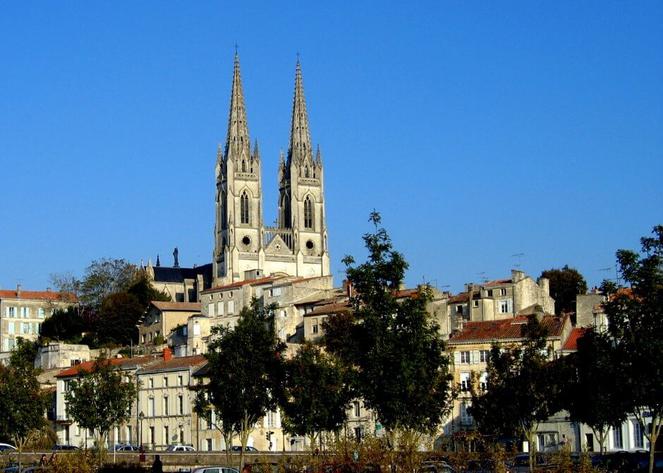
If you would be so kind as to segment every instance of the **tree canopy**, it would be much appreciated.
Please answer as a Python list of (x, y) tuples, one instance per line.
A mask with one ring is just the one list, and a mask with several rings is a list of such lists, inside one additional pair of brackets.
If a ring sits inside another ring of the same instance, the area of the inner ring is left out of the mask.
[[(650, 441), (650, 473), (653, 467), (653, 451), (663, 425), (663, 225), (656, 225), (653, 230), (653, 236), (641, 238), (641, 254), (630, 250), (618, 250), (616, 255), (620, 274), (626, 286), (610, 294), (604, 308), (608, 321), (608, 331), (623, 362), (622, 368), (627, 377), (631, 401), (630, 410), (638, 419), (643, 427), (643, 431)], [(651, 417), (651, 430), (647, 427), (645, 413)]]
[(431, 297), (429, 288), (423, 286), (413, 295), (400, 298), (398, 294), (408, 265), (403, 256), (393, 248), (388, 233), (380, 225), (380, 215), (374, 211), (369, 218), (376, 230), (363, 236), (368, 253), (367, 261), (357, 266), (351, 256), (344, 259), (347, 269), (347, 278), (355, 293), (351, 299), (352, 315), (331, 316), (324, 323), (326, 349), (338, 356), (354, 371), (357, 392), (369, 408), (375, 411), (379, 420), (389, 433), (399, 430), (434, 431), (449, 410), (451, 398), (450, 382), (452, 378), (448, 370), (448, 361), (437, 325), (426, 309)]
[(548, 363), (546, 332), (535, 316), (530, 316), (527, 324), (522, 325), (522, 335), (525, 339), (524, 343), (511, 346), (492, 346), (487, 367), (487, 390), (481, 393), (473, 392), (470, 413), (474, 418), (480, 431), (485, 434), (509, 437), (519, 433), (528, 441), (530, 448), (530, 469), (535, 448), (535, 433), (539, 423), (545, 420), (559, 409), (559, 399), (556, 388), (556, 374), (552, 365)]
[(555, 313), (560, 314), (566, 312), (575, 312), (576, 308), (575, 305), (577, 294), (585, 294), (587, 291), (587, 284), (581, 273), (574, 268), (565, 265), (561, 268), (553, 268), (543, 271), (540, 277), (549, 279), (550, 295), (555, 299)]
[(207, 357), (209, 382), (204, 388), (207, 398), (224, 427), (239, 436), (241, 442), (240, 467), (243, 467), (243, 452), (251, 430), (258, 420), (271, 411), (276, 409), (278, 401), (281, 397), (281, 382), (283, 375), (282, 353), (285, 349), (285, 345), (277, 340), (274, 329), (274, 306), (263, 306), (254, 298), (249, 307), (243, 308), (234, 328), (219, 326), (213, 329), (214, 338), (208, 347)]
[(94, 431), (98, 437), (100, 446), (103, 444), (109, 432), (113, 427), (121, 424), (129, 419), (131, 407), (136, 397), (137, 389), (134, 383), (124, 379), (123, 373), (112, 366), (109, 360), (100, 357), (89, 372), (82, 372), (78, 379), (71, 380), (69, 388), (64, 395), (67, 407), (67, 415), (77, 423), (80, 427)]
[(347, 417), (347, 408), (353, 396), (348, 371), (334, 356), (324, 352), (317, 346), (310, 343), (306, 343), (299, 348), (296, 355), (285, 362), (284, 394), (283, 407), (285, 430), (292, 434), (312, 437), (324, 431), (335, 432), (342, 427)]

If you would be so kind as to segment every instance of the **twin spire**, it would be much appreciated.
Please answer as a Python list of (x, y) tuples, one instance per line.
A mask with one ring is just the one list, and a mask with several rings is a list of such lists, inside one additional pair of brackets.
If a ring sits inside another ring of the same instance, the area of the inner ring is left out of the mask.
[[(250, 142), (240, 70), (239, 55), (235, 52), (228, 128), (225, 155), (226, 159), (230, 154), (239, 158), (243, 155), (248, 158), (250, 154)], [(313, 160), (311, 141), (300, 61), (298, 57), (296, 66), (295, 85), (289, 146), (287, 156), (288, 167), (293, 159), (297, 162), (304, 160)], [(258, 146), (256, 141), (254, 148), (254, 156), (258, 158)], [(316, 161), (320, 161), (320, 152), (318, 148), (316, 157)]]

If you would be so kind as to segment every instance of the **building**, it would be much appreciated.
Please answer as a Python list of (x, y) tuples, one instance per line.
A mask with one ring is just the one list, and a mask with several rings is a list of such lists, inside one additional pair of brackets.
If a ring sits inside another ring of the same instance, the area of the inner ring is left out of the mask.
[(172, 267), (166, 267), (161, 265), (160, 258), (157, 254), (156, 265), (152, 265), (150, 260), (144, 269), (147, 276), (154, 288), (170, 296), (172, 302), (196, 302), (200, 301), (199, 295), (201, 291), (210, 287), (212, 283), (212, 263), (208, 264), (189, 268), (179, 266), (179, 251), (176, 247), (173, 252), (174, 261)]
[(162, 358), (139, 368), (136, 373), (138, 384), (138, 402), (137, 409), (138, 429), (137, 442), (152, 450), (161, 450), (172, 444), (191, 444), (199, 451), (205, 444), (200, 442), (200, 429), (197, 425), (198, 420), (193, 412), (194, 401), (196, 393), (191, 389), (195, 383), (192, 374), (206, 363), (206, 359), (200, 355), (188, 357), (173, 357), (171, 351), (165, 348)]
[[(452, 335), (447, 344), (447, 351), (450, 357), (452, 377), (460, 393), (454, 401), (450, 419), (444, 427), (444, 433), (451, 438), (475, 429), (474, 420), (467, 410), (471, 404), (471, 390), (473, 382), (475, 388), (481, 390), (487, 389), (487, 366), (490, 350), (493, 344), (505, 346), (521, 344), (525, 339), (522, 330), (528, 321), (528, 315), (538, 316), (541, 324), (548, 332), (547, 340), (548, 354), (551, 359), (562, 356), (566, 343), (573, 331), (569, 315), (559, 317), (552, 315), (546, 315), (541, 311), (512, 318), (487, 321), (466, 322), (462, 330)], [(574, 439), (578, 443), (576, 432), (563, 413), (550, 418), (539, 426), (537, 451), (544, 451), (558, 445), (563, 435), (568, 439)]]
[(70, 306), (76, 304), (77, 300), (73, 295), (48, 290), (44, 291), (23, 290), (19, 284), (15, 290), (0, 290), (0, 351), (9, 352), (16, 347), (17, 339), (21, 338), (32, 341), (38, 338), (43, 321), (51, 316), (56, 309), (65, 309)]
[(139, 327), (139, 341), (141, 345), (160, 345), (166, 343), (167, 339), (173, 330), (181, 326), (186, 326), (190, 317), (200, 313), (201, 304), (197, 302), (174, 302), (152, 301)]
[[(69, 389), (71, 381), (77, 379), (85, 373), (93, 369), (95, 361), (87, 361), (61, 371), (56, 376), (55, 410), (54, 421), (54, 429), (57, 436), (57, 443), (81, 447), (92, 446), (95, 440), (92, 433), (80, 427), (70, 417), (67, 412), (66, 393)], [(116, 369), (121, 370), (125, 379), (136, 382), (139, 368), (158, 361), (159, 357), (149, 356), (128, 358), (111, 358), (106, 361)], [(108, 441), (109, 446), (116, 443), (136, 443), (137, 439), (136, 434), (139, 430), (140, 421), (136, 403), (133, 403), (130, 421), (124, 425), (117, 426), (109, 436)]]
[(320, 148), (314, 154), (311, 139), (300, 63), (297, 61), (290, 137), (287, 156), (281, 155), (278, 171), (279, 195), (277, 224), (273, 228), (264, 224), (263, 217), (261, 156), (256, 141), (252, 151), (240, 72), (239, 57), (235, 56), (227, 136), (224, 149), (218, 148), (216, 168), (216, 209), (215, 242), (213, 257), (213, 286), (220, 286), (248, 279), (274, 275), (280, 273), (301, 277), (328, 276), (330, 271), (324, 199), (324, 174)]
[(538, 282), (520, 270), (512, 270), (511, 279), (502, 279), (490, 281), (480, 284), (471, 283), (466, 285), (465, 291), (449, 298), (449, 315), (454, 329), (461, 329), (464, 322), (473, 321), (489, 321), (515, 317), (529, 310), (536, 305), (540, 306), (545, 313), (554, 313), (554, 300), (549, 293), (549, 281), (545, 278), (540, 278)]

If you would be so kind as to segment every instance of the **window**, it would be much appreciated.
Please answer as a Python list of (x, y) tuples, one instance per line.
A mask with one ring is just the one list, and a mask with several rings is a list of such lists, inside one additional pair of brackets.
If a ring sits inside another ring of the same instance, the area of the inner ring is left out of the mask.
[(457, 305), (456, 308), (456, 314), (461, 315), (463, 314), (463, 306), (461, 305)]
[(487, 380), (488, 380), (486, 372), (483, 372), (480, 377), (479, 382), (479, 387), (481, 391), (487, 391), (488, 386), (487, 385)]
[(224, 314), (224, 306), (223, 302), (217, 302), (217, 314), (221, 316), (225, 315)]
[(471, 374), (468, 372), (462, 372), (460, 376), (460, 387), (461, 391), (466, 392), (470, 391), (471, 385)]
[(42, 319), (45, 318), (45, 309), (43, 308), (39, 308), (38, 311), (38, 317)]
[(479, 306), (479, 300), (477, 299), (478, 300), (473, 300), (473, 307), (478, 308)]
[(634, 447), (639, 448), (644, 448), (644, 441), (642, 428), (641, 424), (637, 421), (632, 421), (633, 427), (634, 443)]
[(150, 432), (150, 443), (154, 448), (155, 444), (155, 428), (154, 426), (150, 426), (149, 430)]
[(155, 401), (153, 397), (150, 397), (148, 400), (148, 416), (150, 417), (154, 417), (155, 415)]
[(471, 404), (467, 401), (463, 401), (460, 405), (460, 412), (461, 424), (466, 425), (470, 425), (473, 423), (473, 419), (468, 410)]
[(353, 414), (355, 418), (357, 418), (361, 417), (361, 406), (359, 401), (354, 401), (353, 406)]
[(241, 195), (240, 200), (240, 222), (243, 224), (250, 224), (249, 215), (249, 202), (248, 195), (245, 190)]
[(512, 299), (505, 299), (499, 301), (499, 312), (502, 313), (511, 313), (512, 311)]
[(213, 449), (213, 439), (208, 438), (207, 440), (206, 438), (206, 447), (207, 451), (212, 451)]
[(309, 229), (313, 229), (313, 207), (312, 202), (310, 196), (306, 196), (304, 203), (304, 227)]
[(493, 290), (491, 289), (487, 291), (487, 297), (493, 297)]
[(613, 447), (616, 449), (622, 449), (623, 447), (623, 442), (622, 429), (621, 425), (617, 426), (613, 426)]
[(178, 377), (178, 386), (183, 386), (183, 377), (184, 376), (180, 375)]
[(184, 415), (184, 399), (182, 395), (179, 395), (178, 398), (178, 414), (182, 415), (183, 413)]
[(30, 308), (28, 307), (21, 307), (21, 317), (26, 318), (30, 317)]
[(163, 387), (168, 387), (168, 377), (166, 376), (164, 376), (163, 381)]
[(164, 426), (163, 430), (164, 438), (164, 444), (168, 444), (169, 442), (170, 437), (169, 436), (169, 426)]
[(268, 413), (267, 411), (266, 422), (266, 427), (270, 428), (274, 428), (277, 427), (277, 412), (273, 411), (269, 411)]
[(196, 336), (200, 336), (201, 334), (201, 327), (198, 321), (194, 321), (193, 330), (193, 335)]
[(464, 351), (460, 352), (460, 362), (463, 364), (470, 364), (471, 362), (471, 352), (469, 351)]
[(149, 388), (154, 388), (154, 382), (153, 378), (149, 378), (148, 383)]
[(216, 313), (215, 308), (216, 308), (214, 303), (210, 303), (208, 306), (208, 315), (211, 317), (215, 317)]
[(14, 334), (15, 332), (15, 323), (13, 322), (8, 322), (8, 333), (10, 334)]
[(21, 332), (22, 334), (26, 334), (30, 333), (30, 324), (28, 323), (21, 323)]
[(129, 445), (130, 444), (134, 443), (131, 441), (133, 440), (132, 435), (132, 427), (131, 425), (127, 425), (126, 428), (126, 437), (128, 441)]
[(234, 301), (228, 301), (228, 315), (234, 315), (235, 311), (234, 308)]
[(500, 296), (506, 296), (507, 294), (507, 290), (506, 288), (502, 288), (501, 290), (500, 288)]
[(169, 414), (169, 400), (168, 396), (164, 396), (163, 401), (163, 414), (164, 416), (168, 416)]
[(490, 353), (490, 351), (488, 350), (480, 350), (480, 362), (487, 363), (489, 359)]
[(319, 328), (318, 321), (316, 320), (313, 321), (312, 329), (312, 333), (314, 334), (318, 334), (319, 330)]
[(7, 317), (13, 318), (16, 317), (16, 308), (14, 307), (7, 307), (6, 309), (6, 313)]

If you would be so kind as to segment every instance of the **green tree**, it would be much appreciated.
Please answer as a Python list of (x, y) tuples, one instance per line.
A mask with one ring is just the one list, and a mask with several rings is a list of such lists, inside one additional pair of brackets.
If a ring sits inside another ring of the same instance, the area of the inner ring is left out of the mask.
[(625, 420), (629, 405), (631, 388), (627, 383), (624, 372), (621, 368), (622, 363), (612, 341), (604, 334), (589, 330), (579, 339), (577, 352), (559, 360), (559, 364), (568, 376), (563, 377), (569, 381), (565, 385), (563, 400), (564, 406), (569, 412), (572, 421), (587, 424), (593, 431), (598, 440), (601, 452), (605, 451), (605, 442), (609, 428), (615, 425), (619, 425)]
[(98, 343), (105, 344), (128, 345), (132, 340), (137, 343), (138, 333), (136, 326), (145, 312), (145, 308), (136, 296), (127, 292), (119, 292), (111, 294), (104, 298), (98, 313), (98, 318), (96, 328)]
[(126, 291), (134, 281), (137, 271), (136, 266), (123, 259), (102, 258), (94, 261), (87, 267), (84, 276), (80, 280), (69, 274), (62, 275), (58, 274), (51, 275), (51, 280), (60, 292), (72, 293), (77, 295), (82, 304), (96, 309), (100, 306), (104, 298), (113, 293)]
[(36, 377), (37, 371), (33, 365), (34, 357), (30, 363), (31, 353), (35, 353), (33, 343), (19, 340), (18, 349), (12, 355), (8, 366), (0, 365), (0, 439), (14, 442), (18, 448), (19, 456), (19, 470), (23, 448), (42, 431), (45, 426), (45, 412), (49, 403), (49, 398), (41, 389)]
[(254, 298), (249, 307), (243, 308), (235, 328), (215, 327), (213, 333), (215, 337), (208, 347), (207, 357), (209, 382), (204, 389), (210, 402), (222, 421), (225, 429), (229, 428), (239, 436), (242, 448), (240, 455), (240, 471), (243, 467), (245, 448), (251, 431), (258, 420), (277, 407), (277, 402), (281, 395), (280, 383), (283, 377), (283, 365), (281, 358), (285, 345), (277, 340), (274, 329), (274, 306), (263, 306)]
[(348, 371), (334, 356), (324, 352), (318, 347), (309, 342), (301, 346), (295, 356), (285, 362), (285, 394), (281, 409), (285, 415), (284, 423), (286, 431), (292, 434), (311, 437), (311, 447), (315, 446), (315, 438), (323, 432), (337, 432), (343, 425), (347, 418), (347, 408), (354, 394), (349, 381)]
[(82, 428), (92, 430), (96, 435), (100, 463), (102, 456), (102, 448), (111, 429), (129, 420), (131, 407), (136, 397), (137, 389), (133, 382), (124, 380), (122, 372), (113, 368), (109, 360), (100, 357), (89, 372), (83, 372), (79, 379), (71, 380), (69, 389), (65, 394), (68, 416), (72, 419)]
[(41, 338), (46, 339), (51, 339), (65, 342), (76, 343), (81, 341), (82, 333), (90, 329), (81, 315), (81, 308), (76, 306), (71, 306), (64, 309), (56, 309), (51, 316), (44, 321), (41, 326)]
[(548, 363), (546, 332), (535, 316), (530, 316), (527, 324), (522, 324), (523, 343), (510, 346), (492, 346), (487, 367), (487, 390), (480, 393), (472, 392), (472, 405), (468, 410), (474, 418), (480, 431), (484, 434), (510, 436), (520, 433), (529, 443), (530, 471), (533, 471), (533, 460), (535, 452), (536, 439), (535, 434), (540, 423), (559, 410), (556, 382), (557, 376), (552, 365)]
[[(610, 295), (604, 307), (609, 322), (608, 330), (623, 361), (622, 368), (627, 377), (631, 402), (630, 410), (638, 419), (650, 443), (650, 455), (649, 472), (653, 472), (654, 451), (663, 423), (663, 225), (656, 225), (653, 230), (653, 236), (641, 238), (642, 254), (627, 250), (617, 250), (617, 261), (621, 277), (627, 286), (626, 290), (619, 290)], [(651, 416), (651, 429), (646, 423), (645, 412)]]
[(561, 268), (553, 268), (543, 271), (540, 277), (549, 279), (550, 283), (550, 294), (555, 300), (555, 313), (560, 314), (566, 312), (575, 312), (575, 305), (577, 294), (585, 294), (587, 291), (587, 284), (582, 274), (575, 269), (566, 265)]
[(138, 271), (133, 281), (127, 289), (126, 292), (131, 295), (135, 296), (140, 304), (146, 309), (149, 305), (151, 301), (171, 301), (170, 296), (165, 292), (157, 290), (151, 283), (147, 275), (144, 271)]
[(407, 263), (401, 254), (393, 249), (391, 241), (385, 229), (380, 226), (380, 215), (374, 211), (369, 218), (375, 228), (374, 232), (365, 234), (363, 238), (368, 252), (368, 261), (355, 267), (352, 257), (346, 257), (347, 277), (356, 295), (351, 298), (352, 315), (330, 317), (324, 324), (326, 349), (338, 356), (355, 371), (357, 391), (369, 408), (375, 411), (379, 420), (385, 428), (391, 442), (395, 433), (433, 432), (449, 410), (451, 398), (448, 358), (444, 355), (444, 344), (439, 334), (439, 328), (426, 308), (431, 296), (428, 287), (422, 287), (414, 297), (398, 298), (397, 292), (404, 279)]

